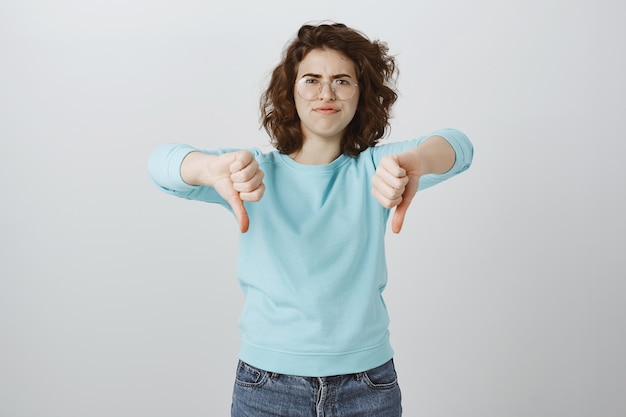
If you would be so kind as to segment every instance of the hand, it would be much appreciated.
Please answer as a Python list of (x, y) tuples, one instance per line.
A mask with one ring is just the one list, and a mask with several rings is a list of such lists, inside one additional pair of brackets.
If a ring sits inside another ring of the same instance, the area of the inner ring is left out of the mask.
[(407, 209), (416, 193), (418, 188), (419, 180), (419, 172), (417, 160), (405, 154), (396, 154), (383, 157), (372, 180), (373, 186), (372, 193), (382, 206), (390, 209), (396, 207), (394, 215), (392, 219), (392, 232), (399, 233), (402, 227)]
[(265, 187), (262, 181), (264, 176), (263, 171), (259, 167), (258, 163), (250, 152), (246, 151), (237, 151), (237, 152), (220, 155), (217, 159), (211, 166), (213, 173), (213, 186), (216, 190), (231, 206), (239, 224), (240, 230), (243, 233), (247, 232), (249, 225), (249, 219), (248, 214), (243, 204), (244, 201), (251, 202), (259, 201), (263, 195)]

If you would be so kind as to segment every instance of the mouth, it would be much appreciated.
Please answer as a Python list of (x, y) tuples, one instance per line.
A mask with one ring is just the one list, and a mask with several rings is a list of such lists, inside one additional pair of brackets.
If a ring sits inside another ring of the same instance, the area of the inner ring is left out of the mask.
[(314, 111), (323, 114), (333, 114), (338, 112), (340, 111), (336, 108), (332, 106), (321, 106), (316, 108), (315, 107)]

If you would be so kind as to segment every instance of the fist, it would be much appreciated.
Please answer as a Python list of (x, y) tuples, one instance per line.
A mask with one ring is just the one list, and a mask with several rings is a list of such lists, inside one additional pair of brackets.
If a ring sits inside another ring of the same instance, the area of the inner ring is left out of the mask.
[(396, 154), (383, 157), (372, 179), (373, 188), (372, 193), (377, 200), (382, 206), (390, 209), (395, 207), (395, 212), (392, 221), (392, 232), (399, 233), (403, 224), (406, 211), (418, 189), (419, 177), (416, 173), (415, 169), (408, 170), (403, 166), (409, 166), (412, 161), (408, 159), (402, 154)]
[(259, 167), (258, 163), (250, 152), (246, 151), (239, 151), (225, 154), (219, 156), (214, 166), (217, 172), (215, 176), (215, 180), (213, 185), (216, 190), (230, 205), (238, 221), (242, 233), (248, 232), (249, 224), (249, 218), (243, 202), (253, 202), (258, 201), (262, 198), (265, 188), (263, 181), (264, 173)]
[(397, 155), (389, 155), (382, 158), (378, 167), (372, 180), (373, 187), (372, 192), (374, 196), (383, 207), (390, 208), (396, 207), (401, 201), (407, 184), (409, 179), (405, 169), (400, 166)]

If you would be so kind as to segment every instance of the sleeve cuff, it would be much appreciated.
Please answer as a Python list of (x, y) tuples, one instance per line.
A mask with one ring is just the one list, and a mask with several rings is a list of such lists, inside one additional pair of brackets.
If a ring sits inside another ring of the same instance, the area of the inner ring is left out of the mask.
[(441, 136), (454, 148), (456, 158), (454, 165), (445, 173), (439, 175), (448, 176), (452, 176), (460, 173), (468, 169), (471, 165), (473, 158), (473, 146), (466, 135), (458, 130), (449, 128), (447, 129), (441, 129), (434, 132), (428, 136)]
[(149, 159), (148, 167), (150, 176), (155, 183), (161, 187), (172, 190), (181, 191), (189, 191), (198, 187), (191, 185), (183, 181), (180, 173), (180, 169), (183, 159), (191, 152), (196, 151), (196, 149), (188, 145), (172, 144), (165, 144), (156, 148), (152, 153)]

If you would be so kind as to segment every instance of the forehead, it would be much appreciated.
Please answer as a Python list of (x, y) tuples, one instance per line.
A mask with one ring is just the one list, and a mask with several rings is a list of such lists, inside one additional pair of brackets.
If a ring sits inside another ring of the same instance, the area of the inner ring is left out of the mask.
[(354, 62), (342, 53), (332, 49), (314, 49), (305, 55), (305, 56), (298, 66), (298, 76), (308, 73), (311, 73), (323, 75), (346, 74), (356, 77), (355, 66)]

